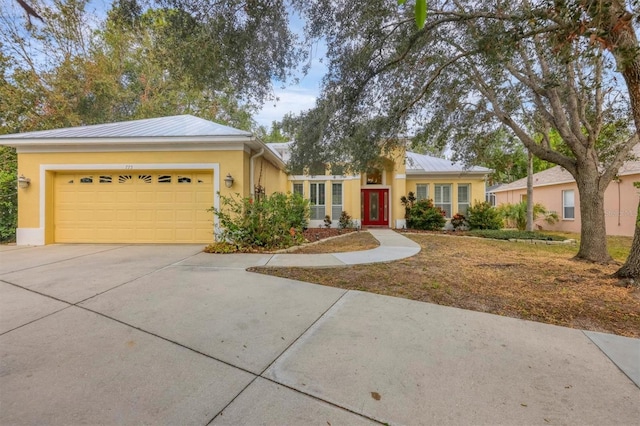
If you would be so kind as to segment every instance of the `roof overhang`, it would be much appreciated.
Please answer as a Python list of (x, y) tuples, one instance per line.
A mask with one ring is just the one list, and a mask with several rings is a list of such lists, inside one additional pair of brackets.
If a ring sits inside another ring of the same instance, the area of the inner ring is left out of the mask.
[[(534, 183), (533, 188), (545, 187), (550, 186), (569, 184), (575, 183), (575, 180), (564, 180), (566, 181), (552, 182), (553, 183), (535, 184)], [(522, 190), (528, 188), (525, 186), (520, 186), (516, 187), (506, 188), (504, 189), (498, 188), (495, 190), (491, 191), (491, 193), (506, 192), (511, 191)]]
[(264, 157), (278, 168), (283, 170), (286, 166), (283, 160), (272, 152), (264, 143), (256, 139), (251, 135), (227, 135), (225, 136), (190, 136), (168, 137), (124, 137), (102, 138), (4, 138), (0, 139), (0, 144), (16, 148), (18, 153), (84, 152), (115, 152), (176, 151), (244, 150), (249, 153), (265, 148)]
[(484, 178), (492, 171), (435, 171), (413, 170), (406, 170), (407, 177), (421, 177), (423, 176), (428, 177), (441, 176), (445, 177), (458, 176), (466, 176), (473, 177)]

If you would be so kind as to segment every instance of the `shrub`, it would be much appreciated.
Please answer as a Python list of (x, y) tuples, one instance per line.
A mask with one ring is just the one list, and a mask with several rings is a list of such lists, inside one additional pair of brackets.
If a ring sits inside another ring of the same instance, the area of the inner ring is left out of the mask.
[(467, 221), (470, 229), (489, 229), (498, 230), (503, 227), (503, 221), (500, 212), (489, 203), (485, 201), (483, 202), (477, 202), (472, 206), (469, 207), (467, 211)]
[(417, 199), (416, 198), (413, 192), (409, 192), (407, 196), (403, 196), (400, 198), (401, 202), (405, 209), (405, 219), (409, 218), (410, 211), (411, 209), (414, 205)]
[(428, 230), (435, 230), (442, 229), (446, 223), (445, 212), (438, 207), (434, 207), (432, 200), (421, 200), (414, 203), (412, 207), (409, 209), (407, 221), (407, 227), (411, 229)]
[(327, 214), (324, 218), (324, 225), (327, 229), (331, 227), (332, 223), (331, 217), (328, 215)]
[(466, 218), (463, 214), (459, 213), (457, 213), (451, 218), (450, 222), (453, 228), (457, 231), (467, 227), (468, 225)]
[(340, 216), (338, 225), (339, 229), (350, 229), (354, 228), (354, 223), (351, 217), (346, 211), (342, 211)]
[[(521, 231), (526, 230), (527, 214), (527, 201), (523, 201), (516, 204), (503, 204), (498, 209), (509, 225), (509, 227), (514, 227)], [(558, 222), (558, 217), (556, 213), (548, 212), (542, 204), (536, 203), (533, 207), (533, 211), (534, 221), (542, 217), (547, 223), (552, 224)]]
[(15, 236), (17, 224), (17, 166), (16, 153), (14, 148), (0, 146), (0, 242), (8, 242), (15, 241)]
[(286, 248), (304, 241), (303, 230), (308, 226), (309, 208), (309, 203), (298, 194), (289, 194), (275, 193), (270, 196), (264, 195), (255, 200), (248, 197), (242, 198), (237, 194), (233, 196), (220, 196), (221, 204), (220, 210), (215, 208), (210, 209), (219, 219), (220, 229), (216, 236), (219, 240), (235, 244), (240, 252), (250, 248), (258, 248), (271, 249)]

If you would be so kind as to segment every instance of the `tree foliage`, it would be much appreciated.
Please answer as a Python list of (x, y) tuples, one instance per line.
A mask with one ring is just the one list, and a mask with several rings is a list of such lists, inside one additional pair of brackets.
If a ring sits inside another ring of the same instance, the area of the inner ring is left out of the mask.
[[(632, 117), (640, 124), (635, 114), (640, 101), (634, 94), (640, 87), (638, 44), (630, 13), (620, 1), (507, 2), (431, 1), (424, 28), (416, 30), (411, 10), (401, 9), (381, 0), (355, 4), (347, 1), (316, 0), (297, 4), (311, 19), (307, 29), (309, 37), (324, 37), (328, 40), (329, 72), (316, 108), (300, 118), (296, 152), (292, 159), (299, 161), (310, 158), (315, 146), (320, 157), (335, 152), (342, 162), (347, 155), (356, 167), (363, 167), (396, 141), (398, 135), (412, 133), (414, 145), (449, 146), (455, 154), (473, 164), (482, 152), (480, 146), (498, 132), (505, 131), (515, 136), (538, 158), (562, 166), (575, 177), (580, 192), (583, 229), (579, 257), (600, 262), (610, 259), (606, 249), (604, 221), (603, 194), (631, 148), (638, 140)], [(624, 77), (627, 88), (621, 86), (620, 75)], [(559, 143), (552, 143), (553, 134), (558, 135)]]
[[(116, 0), (106, 14), (94, 11), (89, 0), (60, 0), (19, 2), (0, 0), (0, 133), (13, 133), (111, 122), (188, 113), (246, 130), (256, 127), (251, 115), (263, 101), (273, 96), (273, 81), (286, 81), (293, 67), (303, 56), (294, 35), (288, 27), (288, 14), (282, 2), (257, 0), (249, 4), (234, 0), (213, 3), (202, 1), (158, 1)], [(15, 229), (16, 200), (4, 194), (16, 181), (15, 154), (2, 168), (2, 203), (9, 202), (11, 207), (3, 208), (2, 227), (10, 221)], [(30, 21), (28, 17), (39, 17), (39, 21)]]

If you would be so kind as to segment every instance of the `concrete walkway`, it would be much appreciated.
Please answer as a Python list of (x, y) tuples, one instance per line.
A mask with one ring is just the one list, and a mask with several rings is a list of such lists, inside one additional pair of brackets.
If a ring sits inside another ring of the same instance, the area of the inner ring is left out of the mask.
[[(640, 341), (373, 294), (338, 289), (246, 272), (245, 267), (290, 262), (297, 267), (320, 256), (296, 258), (291, 255), (207, 255), (197, 246), (63, 245), (0, 250), (0, 424), (317, 424), (638, 424), (640, 389), (620, 369), (624, 368), (632, 378), (640, 363)], [(395, 259), (398, 251), (420, 250), (406, 238), (385, 230), (373, 230), (382, 245), (367, 255), (343, 254), (333, 259), (345, 264)]]

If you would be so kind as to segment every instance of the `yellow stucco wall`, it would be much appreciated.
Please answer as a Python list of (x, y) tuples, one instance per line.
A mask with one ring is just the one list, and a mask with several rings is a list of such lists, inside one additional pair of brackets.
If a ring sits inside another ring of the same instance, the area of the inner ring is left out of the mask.
[[(458, 197), (458, 184), (471, 184), (470, 199), (471, 206), (477, 202), (485, 201), (485, 182), (484, 178), (473, 177), (466, 175), (452, 175), (450, 176), (442, 176), (438, 177), (426, 176), (422, 177), (412, 176), (408, 177), (406, 185), (406, 193), (401, 195), (405, 195), (409, 192), (416, 194), (418, 184), (429, 184), (429, 198), (434, 200), (435, 184), (450, 184), (452, 188), (452, 214), (458, 213), (457, 209)], [(448, 211), (448, 217), (452, 216)]]
[[(217, 164), (219, 168), (219, 189), (222, 196), (238, 193), (242, 196), (249, 196), (253, 188), (250, 176), (251, 156), (257, 153), (239, 150), (198, 151), (80, 152), (20, 153), (18, 157), (18, 173), (30, 178), (32, 183), (29, 188), (19, 190), (19, 228), (40, 228), (40, 201), (42, 185), (47, 185), (44, 189), (45, 201), (44, 237), (47, 244), (53, 242), (54, 210), (54, 171), (45, 172), (45, 182), (41, 182), (40, 165), (65, 165), (66, 169), (73, 170), (76, 164), (84, 170), (90, 171), (90, 165), (114, 164), (113, 170), (128, 170), (130, 166), (142, 171), (145, 165), (159, 165), (168, 164), (167, 168), (178, 169), (180, 164), (189, 165), (207, 163)], [(325, 215), (332, 215), (333, 226), (337, 226), (339, 217), (332, 214), (332, 183), (341, 181), (343, 190), (342, 208), (358, 223), (362, 221), (361, 188), (385, 188), (389, 190), (389, 227), (395, 227), (404, 220), (404, 211), (399, 198), (411, 191), (415, 192), (417, 183), (429, 184), (429, 197), (433, 198), (435, 184), (442, 183), (452, 184), (452, 205), (457, 205), (457, 183), (471, 183), (471, 202), (485, 200), (485, 186), (483, 177), (463, 175), (432, 177), (406, 176), (404, 151), (398, 150), (389, 155), (392, 160), (385, 161), (383, 183), (379, 185), (366, 185), (366, 175), (340, 176), (289, 176), (263, 156), (254, 159), (254, 184), (261, 184), (269, 195), (275, 192), (293, 192), (293, 182), (303, 182), (304, 197), (308, 199), (310, 192), (310, 182), (325, 182)], [(234, 180), (232, 188), (226, 188), (223, 180), (230, 173)]]
[(259, 157), (254, 160), (255, 164), (254, 179), (254, 185), (260, 185), (264, 188), (267, 195), (271, 195), (275, 192), (286, 192), (291, 190), (287, 185), (286, 174), (263, 157)]
[[(144, 165), (161, 164), (171, 164), (167, 168), (179, 169), (176, 165), (183, 164), (206, 163), (218, 163), (221, 181), (230, 172), (234, 178), (234, 186), (230, 189), (225, 187), (224, 182), (220, 182), (220, 194), (229, 195), (249, 186), (249, 178), (248, 161), (245, 161), (245, 152), (241, 150), (233, 151), (199, 151), (177, 152), (160, 151), (154, 152), (92, 152), (18, 153), (18, 174), (23, 175), (31, 179), (31, 185), (25, 189), (21, 189), (18, 193), (19, 210), (18, 219), (18, 228), (40, 228), (40, 188), (45, 184), (45, 243), (53, 243), (53, 183), (55, 171), (48, 171), (45, 175), (45, 182), (41, 182), (40, 173), (40, 165), (65, 165), (71, 171), (76, 164), (84, 170), (89, 170), (87, 165), (114, 165), (114, 170), (126, 170), (130, 167), (140, 170), (144, 170)], [(249, 195), (244, 190), (242, 195)]]

